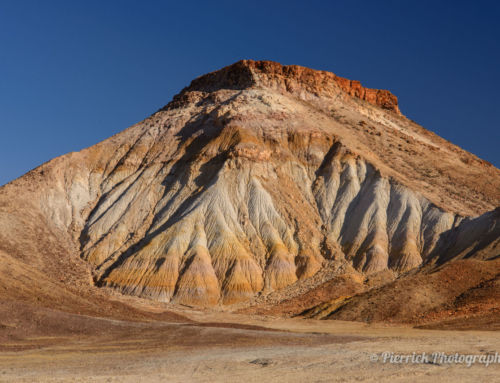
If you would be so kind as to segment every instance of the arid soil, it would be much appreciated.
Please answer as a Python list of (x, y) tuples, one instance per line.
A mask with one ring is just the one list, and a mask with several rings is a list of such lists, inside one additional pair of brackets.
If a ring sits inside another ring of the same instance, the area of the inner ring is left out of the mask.
[[(500, 364), (486, 366), (477, 364), (470, 367), (460, 364), (433, 363), (415, 364), (392, 364), (372, 360), (375, 353), (378, 357), (386, 351), (404, 354), (437, 352), (475, 354), (494, 353), (500, 349), (500, 332), (436, 331), (338, 321), (326, 321), (295, 319), (276, 320), (269, 317), (200, 312), (184, 309), (183, 314), (191, 320), (205, 322), (175, 323), (141, 323), (84, 317), (72, 318), (73, 327), (68, 331), (43, 336), (19, 335), (2, 339), (0, 355), (0, 382), (287, 382), (349, 382), (353, 381), (376, 382), (418, 382), (439, 381), (444, 382), (495, 381), (500, 373)], [(58, 320), (56, 314), (50, 320)]]
[(325, 302), (301, 313), (308, 317), (348, 320), (363, 320), (367, 322), (404, 323), (425, 326), (434, 321), (434, 328), (439, 328), (439, 322), (447, 321), (451, 318), (456, 321), (455, 328), (466, 328), (499, 329), (500, 323), (500, 296), (499, 291), (500, 259), (490, 261), (462, 260), (449, 263), (437, 269), (432, 268), (411, 273), (379, 287), (371, 289), (359, 294), (346, 294), (344, 300), (336, 296), (329, 302)]

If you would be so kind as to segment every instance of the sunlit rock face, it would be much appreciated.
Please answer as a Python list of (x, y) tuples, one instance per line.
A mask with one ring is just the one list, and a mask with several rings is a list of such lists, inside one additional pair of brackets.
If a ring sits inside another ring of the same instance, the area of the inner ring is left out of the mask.
[[(397, 98), (388, 91), (363, 88), (359, 82), (343, 79), (331, 73), (273, 63), (246, 60), (198, 78), (169, 104), (147, 119), (90, 148), (55, 159), (32, 172), (37, 181), (33, 199), (50, 224), (67, 233), (76, 244), (81, 257), (91, 265), (96, 285), (111, 287), (123, 293), (161, 301), (203, 306), (236, 303), (307, 280), (330, 262), (347, 265), (366, 275), (389, 269), (401, 273), (437, 259), (436, 248), (446, 249), (447, 260), (467, 249), (467, 232), (479, 236), (470, 217), (492, 210), (500, 203), (500, 174), (499, 170), (417, 125), (400, 114)], [(487, 241), (497, 241), (499, 236), (498, 214), (489, 214), (494, 226)], [(446, 238), (455, 238), (460, 233), (460, 244), (445, 247)]]

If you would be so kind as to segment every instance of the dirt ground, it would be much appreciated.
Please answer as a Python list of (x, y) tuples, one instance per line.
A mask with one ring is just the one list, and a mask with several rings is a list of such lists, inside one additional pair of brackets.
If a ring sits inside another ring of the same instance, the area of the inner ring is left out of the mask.
[[(500, 382), (500, 363), (488, 366), (481, 364), (467, 365), (445, 363), (397, 364), (383, 363), (381, 353), (388, 352), (402, 354), (443, 352), (449, 354), (484, 354), (500, 352), (500, 333), (495, 331), (460, 331), (422, 330), (410, 328), (330, 320), (326, 321), (307, 319), (281, 319), (238, 314), (200, 312), (185, 308), (178, 315), (187, 319), (183, 322), (132, 322), (71, 315), (62, 319), (68, 323), (66, 331), (43, 336), (10, 331), (5, 325), (0, 332), (4, 334), (0, 341), (0, 382), (291, 382), (425, 382), (431, 381), (448, 382)], [(52, 311), (51, 319), (57, 319)]]

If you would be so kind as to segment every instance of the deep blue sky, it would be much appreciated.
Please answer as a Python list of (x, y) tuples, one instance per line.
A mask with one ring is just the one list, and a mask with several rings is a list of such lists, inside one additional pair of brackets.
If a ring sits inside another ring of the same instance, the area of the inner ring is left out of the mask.
[(402, 112), (425, 127), (500, 167), (500, 4), (495, 1), (242, 1), (44, 1), (0, 0), (0, 185), (56, 156), (92, 145), (141, 120), (165, 104), (193, 78), (244, 58), (265, 59), (330, 71), (342, 76), (359, 80), (368, 87), (389, 89), (399, 97)]

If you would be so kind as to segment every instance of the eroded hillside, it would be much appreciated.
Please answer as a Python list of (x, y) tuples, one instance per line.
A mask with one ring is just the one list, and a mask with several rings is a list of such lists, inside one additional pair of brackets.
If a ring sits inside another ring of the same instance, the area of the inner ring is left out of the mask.
[[(92, 147), (54, 159), (0, 189), (0, 252), (17, 264), (39, 259), (37, 271), (47, 276), (47, 261), (56, 247), (61, 259), (83, 259), (90, 267), (73, 278), (80, 284), (93, 282), (127, 294), (168, 302), (205, 306), (243, 302), (287, 288), (302, 293), (322, 271), (329, 270), (329, 279), (345, 274), (353, 278), (388, 271), (397, 275), (427, 263), (443, 263), (465, 255), (486, 260), (498, 255), (499, 219), (493, 211), (500, 203), (500, 170), (415, 124), (400, 113), (397, 98), (387, 91), (365, 89), (359, 82), (347, 80), (330, 73), (269, 62), (243, 61), (195, 80), (168, 105), (145, 120)], [(36, 249), (41, 225), (45, 229), (43, 250)]]

